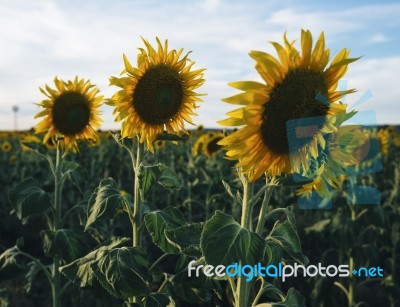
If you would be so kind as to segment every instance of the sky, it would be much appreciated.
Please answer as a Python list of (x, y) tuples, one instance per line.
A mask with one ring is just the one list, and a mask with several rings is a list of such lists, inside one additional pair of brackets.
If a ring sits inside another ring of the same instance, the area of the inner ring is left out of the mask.
[[(196, 124), (202, 124), (207, 127), (219, 127), (216, 121), (226, 118), (225, 113), (234, 108), (220, 100), (239, 92), (227, 85), (231, 81), (261, 80), (254, 68), (254, 61), (247, 54), (252, 50), (259, 50), (276, 55), (270, 41), (282, 42), (285, 31), (290, 40), (300, 40), (300, 29), (309, 29), (316, 40), (321, 31), (325, 32), (326, 44), (333, 55), (343, 48), (350, 48), (352, 57), (363, 57), (350, 66), (340, 85), (341, 88), (357, 88), (357, 93), (348, 96), (345, 101), (350, 107), (357, 104), (359, 112), (370, 110), (375, 111), (377, 124), (400, 124), (400, 84), (398, 78), (400, 70), (400, 4), (395, 1), (349, 1), (241, 0), (123, 0), (108, 1), (102, 0), (16, 0), (12, 1), (0, 0), (0, 130), (13, 130), (15, 124), (12, 106), (18, 106), (17, 129), (29, 129), (39, 121), (33, 117), (40, 109), (36, 104), (46, 97), (38, 90), (46, 84), (54, 88), (53, 81), (55, 75), (64, 80), (73, 79), (76, 75), (93, 82), (107, 99), (118, 89), (109, 85), (109, 76), (119, 76), (123, 68), (123, 53), (135, 64), (139, 48), (143, 47), (141, 36), (147, 39), (154, 45), (156, 35), (162, 40), (168, 39), (170, 48), (191, 51), (190, 59), (196, 62), (194, 68), (206, 68), (205, 75), (206, 82), (197, 92), (207, 94), (197, 110), (199, 115), (193, 119)], [(111, 107), (103, 106), (103, 129), (118, 129), (121, 123), (115, 123)]]

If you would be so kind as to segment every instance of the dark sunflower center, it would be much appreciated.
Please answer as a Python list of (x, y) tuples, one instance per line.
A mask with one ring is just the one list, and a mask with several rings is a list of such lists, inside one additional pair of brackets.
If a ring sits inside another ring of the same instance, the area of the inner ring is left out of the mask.
[(149, 69), (137, 83), (133, 97), (133, 105), (142, 120), (147, 123), (157, 125), (166, 123), (178, 113), (183, 100), (183, 85), (178, 72), (164, 65)]
[(85, 127), (89, 124), (90, 116), (90, 107), (89, 102), (86, 96), (78, 92), (65, 92), (55, 99), (53, 108), (52, 112), (53, 122), (54, 126), (63, 134), (68, 136), (72, 136), (77, 134), (83, 131)]
[[(284, 154), (289, 153), (288, 139), (286, 125), (287, 121), (304, 118), (325, 116), (329, 108), (327, 98), (327, 87), (324, 76), (321, 72), (315, 72), (307, 70), (294, 69), (288, 72), (287, 77), (279, 84), (275, 85), (270, 94), (270, 99), (265, 105), (263, 116), (263, 122), (261, 128), (261, 132), (264, 143), (270, 150), (277, 154)], [(319, 119), (319, 125), (323, 124)]]
[(215, 137), (215, 138), (211, 140), (211, 141), (207, 143), (207, 152), (211, 154), (216, 152), (220, 150), (222, 147), (223, 146), (216, 144), (223, 138), (221, 137)]

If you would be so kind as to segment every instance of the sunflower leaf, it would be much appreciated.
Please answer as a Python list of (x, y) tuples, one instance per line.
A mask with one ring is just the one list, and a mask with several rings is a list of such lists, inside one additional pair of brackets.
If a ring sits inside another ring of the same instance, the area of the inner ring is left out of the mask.
[(94, 275), (103, 287), (112, 295), (125, 300), (134, 296), (140, 296), (149, 294), (150, 290), (147, 280), (148, 278), (148, 262), (146, 252), (141, 247), (120, 247), (122, 248), (105, 249), (97, 253), (95, 261), (90, 266)]
[(128, 238), (114, 238), (98, 248), (92, 251), (83, 257), (76, 260), (60, 268), (60, 272), (68, 279), (75, 283), (79, 283), (81, 287), (85, 287), (90, 286), (94, 284), (94, 274), (91, 266), (96, 260), (97, 254), (105, 250), (108, 250), (125, 245), (132, 240)]
[(0, 281), (9, 279), (14, 278), (25, 271), (25, 266), (17, 261), (17, 257), (20, 251), (19, 249), (23, 244), (23, 239), (19, 238), (16, 243), (16, 245), (4, 251), (0, 256)]
[(155, 244), (165, 252), (171, 254), (180, 254), (179, 249), (168, 241), (165, 235), (165, 231), (179, 227), (185, 224), (184, 218), (181, 212), (177, 208), (169, 207), (163, 210), (155, 211), (146, 214), (145, 219), (145, 223), (148, 230), (152, 238), (153, 243)]
[(307, 265), (308, 261), (307, 257), (302, 254), (300, 238), (299, 237), (296, 229), (294, 225), (288, 220), (282, 223), (277, 222), (267, 238), (266, 239), (267, 244), (272, 242), (278, 245), (284, 250), (294, 259), (299, 262)]
[(252, 265), (258, 262), (263, 258), (265, 247), (265, 243), (261, 236), (242, 227), (235, 221), (233, 217), (217, 210), (213, 217), (205, 223), (201, 237), (200, 244), (203, 254), (207, 263), (216, 266), (221, 264), (226, 266), (231, 264), (240, 262)]
[(235, 200), (240, 203), (242, 203), (242, 196), (241, 192), (238, 188), (230, 186), (226, 181), (222, 180), (222, 183), (225, 189), (230, 196)]
[(172, 229), (167, 230), (166, 228), (164, 231), (165, 237), (167, 238), (168, 242), (179, 249), (181, 253), (185, 254), (185, 255), (197, 257), (201, 257), (200, 245), (200, 241), (202, 229), (204, 225), (203, 223), (192, 223), (194, 224), (185, 225)]
[(46, 230), (41, 231), (41, 235), (43, 243), (43, 249), (46, 255), (52, 257), (58, 257), (62, 259), (68, 263), (77, 259), (83, 256), (95, 245), (95, 241), (89, 234), (82, 231), (82, 229), (77, 229), (73, 230), (69, 229), (61, 229), (56, 231)]
[(154, 142), (159, 140), (164, 141), (186, 141), (188, 137), (185, 135), (184, 137), (174, 134), (170, 134), (165, 131), (163, 133), (159, 134), (156, 138)]
[(87, 219), (86, 223), (85, 230), (100, 220), (114, 217), (118, 209), (124, 209), (125, 202), (129, 202), (128, 198), (119, 190), (117, 184), (112, 178), (102, 180), (91, 196), (88, 203), (87, 212)]
[(47, 193), (39, 187), (39, 183), (33, 178), (28, 178), (18, 184), (11, 190), (9, 194), (9, 198), (10, 202), (13, 207), (14, 211), (19, 219), (20, 219), (24, 225), (27, 221), (27, 220), (31, 215), (43, 213), (48, 210), (51, 206), (51, 200), (49, 194)]
[(181, 189), (183, 185), (183, 181), (182, 180), (172, 169), (161, 163), (158, 164), (158, 169), (160, 172), (160, 174), (158, 178), (158, 183), (164, 187), (168, 189), (172, 189), (179, 190)]
[(304, 297), (300, 294), (300, 292), (293, 288), (290, 288), (287, 293), (285, 298), (282, 302), (274, 303), (266, 303), (258, 304), (254, 307), (305, 307), (305, 301)]
[(157, 180), (157, 175), (155, 171), (154, 170), (154, 166), (143, 166), (142, 164), (141, 171), (139, 176), (140, 186), (140, 191), (142, 199), (142, 200), (146, 199), (146, 197), (148, 193), (151, 189), (153, 185)]
[(25, 276), (27, 282), (26, 283), (24, 287), (27, 293), (29, 293), (32, 289), (32, 288), (35, 283), (35, 282), (40, 275), (42, 275), (44, 276), (43, 272), (41, 271), (42, 269), (38, 263), (34, 261), (32, 261), (28, 263), (28, 267), (29, 267), (28, 271)]

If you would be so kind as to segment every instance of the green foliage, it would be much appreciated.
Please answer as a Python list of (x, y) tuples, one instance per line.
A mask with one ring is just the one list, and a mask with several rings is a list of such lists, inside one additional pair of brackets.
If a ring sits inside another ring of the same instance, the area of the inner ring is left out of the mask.
[[(2, 152), (0, 183), (6, 193), (0, 193), (0, 234), (0, 302), (14, 306), (27, 290), (29, 299), (40, 305), (49, 306), (49, 286), (45, 277), (52, 272), (54, 259), (60, 259), (64, 302), (69, 306), (190, 306), (232, 306), (235, 299), (228, 278), (188, 277), (186, 267), (194, 259), (196, 264), (228, 265), (237, 262), (249, 264), (259, 262), (264, 265), (285, 263), (314, 264), (347, 264), (351, 258), (356, 266), (381, 266), (384, 270), (384, 278), (360, 278), (356, 280), (348, 278), (289, 278), (284, 284), (277, 278), (259, 278), (248, 284), (249, 303), (260, 293), (255, 306), (293, 307), (298, 306), (347, 306), (347, 297), (338, 284), (345, 289), (353, 286), (355, 303), (361, 300), (371, 306), (397, 306), (400, 295), (398, 262), (400, 243), (399, 205), (400, 167), (398, 149), (391, 149), (382, 173), (359, 176), (357, 184), (374, 185), (382, 194), (382, 204), (378, 206), (347, 206), (346, 181), (343, 190), (333, 192), (333, 210), (299, 210), (289, 176), (278, 182), (274, 188), (261, 231), (255, 230), (264, 193), (257, 193), (264, 183), (261, 179), (254, 184), (252, 193), (258, 196), (251, 199), (253, 227), (243, 228), (240, 223), (244, 190), (231, 162), (223, 159), (221, 154), (211, 158), (200, 155), (194, 157), (190, 155), (191, 147), (197, 136), (193, 133), (191, 137), (184, 139), (167, 134), (160, 138), (177, 141), (179, 145), (168, 143), (153, 154), (145, 154), (140, 167), (140, 195), (143, 217), (139, 226), (143, 236), (143, 248), (132, 247), (132, 229), (126, 212), (133, 211), (134, 179), (130, 157), (119, 146), (135, 149), (135, 140), (116, 136), (119, 144), (103, 133), (101, 146), (93, 147), (82, 145), (80, 154), (67, 156), (62, 162), (61, 177), (65, 185), (61, 207), (62, 219), (57, 230), (53, 228), (54, 187), (53, 176), (56, 165), (46, 164), (54, 159), (54, 152), (41, 144), (29, 143), (33, 152), (13, 151), (17, 158), (13, 165)], [(12, 246), (21, 235), (27, 244)], [(19, 147), (17, 138), (10, 138), (14, 150)], [(19, 289), (13, 290), (15, 284), (23, 285)], [(28, 252), (35, 260), (27, 257)]]
[(183, 216), (181, 212), (177, 209), (172, 207), (167, 208), (162, 210), (150, 212), (151, 213), (146, 214), (145, 219), (146, 226), (151, 236), (153, 242), (160, 248), (165, 252), (171, 254), (179, 254), (179, 248), (169, 242), (165, 235), (165, 231), (176, 228), (183, 225), (185, 221)]
[(103, 179), (90, 197), (87, 208), (87, 218), (86, 222), (85, 229), (87, 229), (94, 224), (102, 220), (109, 219), (115, 216), (117, 210), (122, 210), (128, 201), (127, 197), (119, 190), (116, 183), (111, 177), (107, 179)]
[(85, 287), (93, 285), (94, 274), (92, 268), (92, 264), (95, 263), (98, 258), (98, 254), (104, 251), (117, 248), (127, 244), (130, 241), (129, 238), (115, 238), (110, 241), (92, 251), (83, 257), (76, 260), (60, 268), (61, 273), (74, 283), (78, 283), (81, 287)]
[(274, 303), (264, 303), (256, 305), (255, 307), (305, 307), (305, 300), (303, 296), (296, 290), (294, 288), (290, 288), (285, 298), (282, 302)]
[(4, 251), (0, 256), (0, 281), (12, 278), (21, 274), (25, 271), (24, 266), (17, 261), (17, 257), (23, 244), (23, 239), (21, 238), (17, 240), (16, 245)]
[(132, 297), (145, 295), (149, 293), (150, 291), (147, 280), (148, 280), (148, 262), (146, 253), (143, 249), (138, 247), (134, 248), (122, 247), (117, 248), (106, 249), (97, 253), (95, 261), (90, 265), (94, 275), (100, 283), (108, 292), (116, 297), (126, 300)]
[(169, 230), (165, 229), (164, 234), (169, 243), (178, 248), (180, 253), (184, 254), (188, 256), (197, 257), (201, 257), (200, 243), (201, 235), (204, 224), (202, 223), (191, 223), (193, 224), (188, 224), (175, 228)]
[(217, 210), (213, 217), (205, 223), (200, 243), (203, 254), (207, 263), (216, 266), (220, 264), (227, 266), (231, 264), (239, 262), (252, 265), (258, 262), (263, 258), (265, 246), (264, 240), (257, 234), (241, 227), (234, 219), (233, 217)]
[(148, 193), (154, 184), (157, 183), (167, 189), (174, 190), (179, 190), (182, 188), (183, 184), (182, 180), (172, 169), (161, 163), (154, 166), (147, 166), (141, 165), (140, 184), (140, 188), (142, 199), (145, 199)]
[(78, 228), (73, 230), (71, 229), (60, 229), (56, 231), (46, 230), (41, 230), (41, 235), (43, 242), (43, 250), (46, 256), (53, 257), (61, 258), (67, 263), (71, 262), (85, 255), (95, 244), (95, 242), (91, 236), (87, 233), (82, 231), (82, 230)]
[(28, 178), (18, 184), (11, 190), (10, 189), (9, 198), (10, 202), (13, 206), (13, 210), (19, 219), (25, 224), (27, 220), (31, 215), (43, 213), (51, 207), (51, 201), (50, 197), (44, 190), (40, 188), (39, 184), (36, 180), (32, 178)]

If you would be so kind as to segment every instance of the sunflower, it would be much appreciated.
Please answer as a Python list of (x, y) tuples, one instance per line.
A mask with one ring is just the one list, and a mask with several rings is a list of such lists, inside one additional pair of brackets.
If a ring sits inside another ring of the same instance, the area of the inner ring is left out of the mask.
[(77, 140), (82, 140), (97, 139), (96, 129), (100, 126), (101, 121), (99, 108), (104, 96), (98, 96), (99, 90), (90, 83), (90, 81), (86, 81), (77, 77), (72, 81), (67, 82), (60, 80), (56, 77), (54, 81), (56, 89), (52, 89), (46, 84), (45, 89), (40, 88), (41, 92), (49, 98), (37, 104), (44, 109), (35, 116), (35, 118), (44, 117), (35, 127), (35, 133), (45, 133), (43, 140), (43, 144), (48, 144), (50, 140), (56, 137), (60, 139), (61, 146), (64, 150), (76, 152), (78, 149)]
[(208, 137), (205, 143), (203, 144), (202, 149), (205, 155), (209, 157), (216, 155), (222, 148), (223, 147), (217, 143), (224, 138), (224, 134), (222, 133), (217, 133), (210, 136), (208, 134)]
[(199, 94), (193, 91), (204, 83), (203, 74), (204, 69), (191, 70), (195, 62), (188, 59), (189, 52), (181, 58), (183, 49), (168, 51), (167, 39), (163, 46), (157, 37), (156, 39), (158, 46), (156, 51), (147, 40), (143, 39), (146, 49), (140, 48), (137, 63), (137, 68), (133, 67), (125, 55), (123, 55), (125, 67), (123, 77), (110, 77), (110, 84), (122, 88), (106, 103), (115, 107), (116, 121), (122, 121), (121, 133), (122, 137), (131, 137), (139, 136), (139, 141), (146, 144), (147, 148), (153, 152), (153, 140), (166, 129), (168, 133), (173, 134), (184, 128), (184, 121), (193, 124), (190, 115), (198, 115), (193, 111), (198, 107), (197, 102), (202, 101)]
[(317, 159), (309, 159), (310, 167), (307, 173), (302, 174), (306, 182), (296, 191), (296, 194), (307, 198), (311, 197), (314, 191), (322, 197), (328, 196), (332, 188), (339, 188), (347, 175), (354, 175), (354, 171), (349, 171), (349, 167), (358, 167), (360, 160), (358, 154), (358, 149), (364, 145), (368, 137), (361, 127), (357, 125), (338, 127), (337, 133), (332, 135), (332, 139), (323, 151), (320, 151)]
[[(344, 121), (353, 116), (355, 112), (346, 113), (346, 105), (337, 101), (343, 96), (356, 90), (351, 89), (343, 91), (337, 91), (338, 80), (346, 73), (348, 65), (357, 58), (349, 58), (349, 50), (343, 48), (328, 65), (330, 58), (330, 50), (325, 48), (325, 39), (322, 31), (314, 47), (311, 32), (301, 30), (301, 54), (294, 46), (294, 42), (289, 42), (284, 34), (284, 46), (272, 41), (272, 44), (278, 53), (279, 61), (269, 54), (258, 51), (251, 51), (250, 55), (256, 62), (255, 67), (265, 83), (250, 81), (233, 82), (229, 85), (244, 92), (225, 99), (224, 102), (244, 106), (226, 114), (230, 117), (218, 123), (225, 126), (244, 126), (219, 142), (227, 152), (227, 158), (239, 161), (237, 165), (243, 173), (247, 174), (250, 181), (254, 181), (264, 175), (273, 176), (292, 173), (308, 174), (310, 170), (310, 159), (317, 160), (318, 156), (328, 145), (333, 135)], [(297, 134), (306, 136), (302, 144), (294, 149), (290, 147), (291, 139), (296, 138)], [(320, 166), (314, 169), (314, 175), (321, 174), (327, 167), (323, 164), (315, 163)], [(292, 123), (296, 124), (296, 135), (288, 134), (288, 127)], [(311, 126), (302, 126), (302, 119), (311, 119)]]
[(355, 149), (355, 156), (359, 162), (355, 166), (355, 172), (363, 172), (367, 171), (370, 172), (371, 170), (380, 169), (382, 166), (382, 157), (388, 154), (390, 142), (389, 141), (389, 132), (385, 129), (378, 130), (377, 128), (365, 128), (365, 126), (362, 130), (365, 135), (366, 142), (365, 142)]
[(10, 142), (6, 141), (4, 142), (3, 142), (1, 146), (1, 150), (6, 153), (10, 152), (12, 148), (12, 146)]
[(380, 147), (382, 155), (387, 155), (389, 151), (390, 141), (391, 136), (391, 132), (389, 128), (385, 129), (379, 129), (378, 134), (378, 138), (380, 143)]
[(160, 140), (156, 140), (154, 144), (156, 149), (159, 150), (161, 149), (166, 145), (166, 141)]
[(193, 144), (191, 152), (192, 152), (192, 156), (195, 157), (199, 155), (203, 149), (203, 148), (207, 141), (210, 137), (209, 134), (204, 134), (200, 136), (199, 136), (194, 144)]

